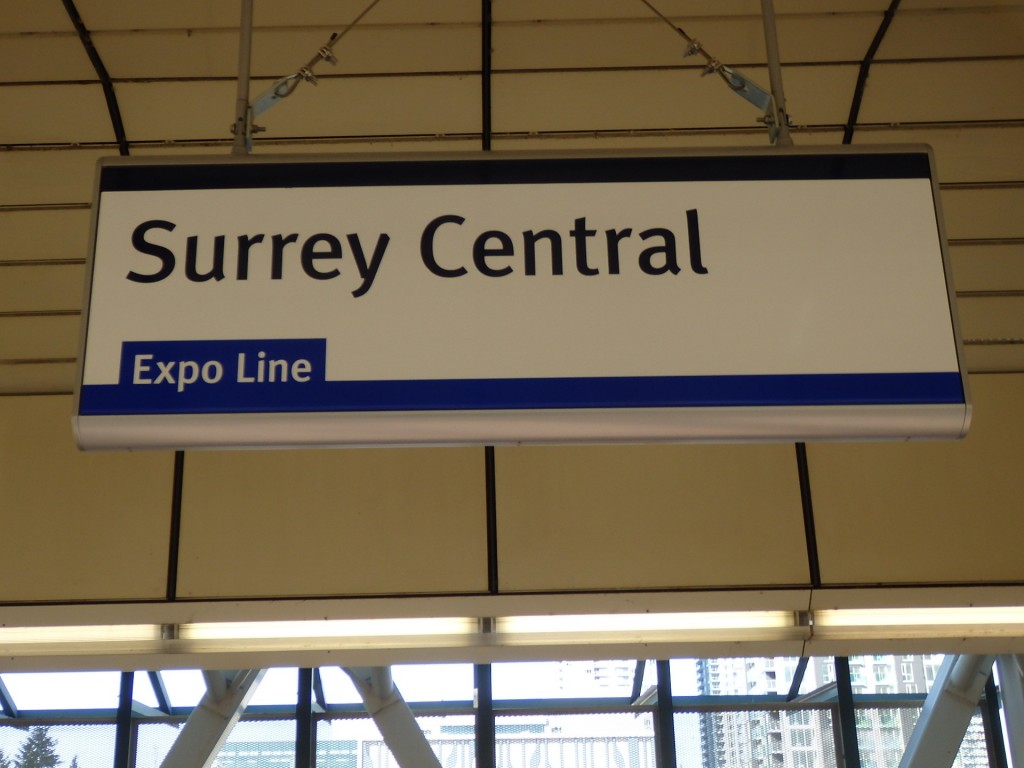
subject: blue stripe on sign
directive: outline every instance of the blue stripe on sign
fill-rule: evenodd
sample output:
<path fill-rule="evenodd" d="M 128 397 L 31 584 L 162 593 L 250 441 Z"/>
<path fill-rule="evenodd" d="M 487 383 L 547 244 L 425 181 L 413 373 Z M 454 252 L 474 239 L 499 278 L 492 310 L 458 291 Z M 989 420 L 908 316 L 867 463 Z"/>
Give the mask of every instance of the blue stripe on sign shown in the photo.
<path fill-rule="evenodd" d="M 80 415 L 320 412 L 632 408 L 674 407 L 687 408 L 715 407 L 958 404 L 966 402 L 959 372 L 926 373 L 830 374 L 724 376 L 691 376 L 373 381 L 334 381 L 312 380 L 306 382 L 242 383 L 227 377 L 213 384 L 198 382 L 182 388 L 165 384 L 85 385 L 81 390 Z"/>

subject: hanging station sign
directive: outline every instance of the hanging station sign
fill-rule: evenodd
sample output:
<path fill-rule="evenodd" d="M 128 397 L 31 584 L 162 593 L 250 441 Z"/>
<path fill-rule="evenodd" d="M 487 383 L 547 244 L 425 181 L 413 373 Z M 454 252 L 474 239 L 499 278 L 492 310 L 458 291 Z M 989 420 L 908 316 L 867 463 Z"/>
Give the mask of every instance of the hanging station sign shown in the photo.
<path fill-rule="evenodd" d="M 948 437 L 965 435 L 969 412 L 930 152 L 921 146 L 857 151 L 782 150 L 589 156 L 329 157 L 107 159 L 100 162 L 74 423 L 81 448 L 120 448 Z"/>

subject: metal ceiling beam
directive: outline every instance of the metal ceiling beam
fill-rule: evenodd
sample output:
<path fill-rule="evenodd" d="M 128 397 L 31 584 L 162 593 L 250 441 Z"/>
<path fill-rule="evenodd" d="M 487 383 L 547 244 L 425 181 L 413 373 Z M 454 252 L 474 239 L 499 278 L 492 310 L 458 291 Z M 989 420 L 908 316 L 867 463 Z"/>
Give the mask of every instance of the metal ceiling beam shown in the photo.
<path fill-rule="evenodd" d="M 100 81 L 120 155 L 125 156 L 129 155 L 129 147 L 112 80 L 102 61 L 96 48 L 92 41 L 90 33 L 82 20 L 73 0 L 63 0 L 63 4 L 90 61 Z"/>
<path fill-rule="evenodd" d="M 442 768 L 438 760 L 407 704 L 395 685 L 389 667 L 342 667 L 343 671 L 351 678 L 364 703 L 365 707 L 380 731 L 385 743 L 400 768 Z"/>
<path fill-rule="evenodd" d="M 298 668 L 298 690 L 295 720 L 295 764 L 296 768 L 311 768 L 315 765 L 316 742 L 316 725 L 313 716 L 313 670 L 309 668 Z"/>
<path fill-rule="evenodd" d="M 128 768 L 132 763 L 134 752 L 134 730 L 132 726 L 132 720 L 134 712 L 134 672 L 128 671 L 120 674 L 120 682 L 119 701 L 116 718 L 115 745 L 113 764 L 114 768 Z"/>
<path fill-rule="evenodd" d="M 197 706 L 193 710 L 162 764 L 162 768 L 209 768 L 237 722 L 266 670 L 240 670 L 230 675 L 226 672 L 204 672 L 208 689 Z"/>
<path fill-rule="evenodd" d="M 843 144 L 850 144 L 854 133 L 871 65 L 883 39 L 892 21 L 900 3 L 900 0 L 892 0 L 874 37 L 865 56 L 860 65 L 849 115 L 844 129 Z"/>
<path fill-rule="evenodd" d="M 971 720 L 976 711 L 983 691 L 990 674 L 995 655 L 947 655 L 939 670 L 900 763 L 900 768 L 948 768 L 952 766 Z"/>
<path fill-rule="evenodd" d="M 861 764 L 858 737 L 853 699 L 849 657 L 834 657 L 836 677 L 837 707 L 838 711 L 836 735 L 837 763 L 840 768 L 861 768 Z"/>
<path fill-rule="evenodd" d="M 492 75 L 492 0 L 481 0 L 481 100 L 482 122 L 481 132 L 482 140 L 482 149 L 488 152 L 491 148 L 492 125 L 491 121 L 492 109 L 491 101 Z"/>

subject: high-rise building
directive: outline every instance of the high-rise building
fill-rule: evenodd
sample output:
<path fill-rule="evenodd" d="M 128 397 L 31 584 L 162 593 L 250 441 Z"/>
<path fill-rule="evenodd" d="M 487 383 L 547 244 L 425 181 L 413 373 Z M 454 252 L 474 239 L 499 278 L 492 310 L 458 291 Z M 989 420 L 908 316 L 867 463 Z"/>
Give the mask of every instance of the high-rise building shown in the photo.
<path fill-rule="evenodd" d="M 769 768 L 818 768 L 836 764 L 831 709 L 819 708 L 709 712 L 701 716 L 701 748 L 704 768 L 722 768 L 738 764 Z M 698 693 L 710 696 L 741 696 L 759 694 L 788 694 L 798 661 L 794 658 L 701 659 L 696 662 Z M 931 687 L 944 657 L 940 655 L 910 656 L 875 656 L 850 657 L 851 686 L 854 694 L 925 694 Z M 898 765 L 919 717 L 919 706 L 857 706 L 856 715 L 862 768 L 885 768 Z M 981 717 L 974 717 L 954 765 L 958 768 L 981 768 L 989 766 Z M 836 677 L 833 659 L 815 657 L 806 670 L 802 691 L 810 691 L 834 684 Z"/>

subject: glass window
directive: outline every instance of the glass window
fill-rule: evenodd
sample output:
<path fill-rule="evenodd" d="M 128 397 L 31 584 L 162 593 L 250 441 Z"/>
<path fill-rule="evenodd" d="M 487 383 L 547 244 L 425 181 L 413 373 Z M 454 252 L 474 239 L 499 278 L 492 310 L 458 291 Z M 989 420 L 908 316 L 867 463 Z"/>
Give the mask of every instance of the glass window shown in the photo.
<path fill-rule="evenodd" d="M 173 707 L 194 707 L 206 692 L 206 686 L 202 673 L 198 670 L 169 670 L 162 672 L 162 676 L 169 700 Z"/>
<path fill-rule="evenodd" d="M 808 747 L 812 746 L 812 733 L 809 729 L 799 728 L 790 731 L 790 744 L 794 747 Z"/>
<path fill-rule="evenodd" d="M 120 698 L 120 672 L 56 672 L 52 673 L 4 673 L 2 679 L 16 707 L 21 710 L 106 709 L 116 709 Z"/>
<path fill-rule="evenodd" d="M 791 710 L 787 712 L 787 719 L 790 725 L 801 725 L 805 726 L 810 724 L 810 711 L 806 710 Z"/>
<path fill-rule="evenodd" d="M 250 705 L 258 706 L 263 705 L 295 705 L 298 697 L 298 668 L 273 668 L 266 671 L 261 681 L 254 692 L 249 702 Z"/>
<path fill-rule="evenodd" d="M 497 663 L 492 665 L 492 685 L 494 699 L 600 698 L 621 697 L 628 698 L 632 692 L 636 660 L 601 660 L 597 661 L 530 662 Z"/>
<path fill-rule="evenodd" d="M 473 664 L 463 663 L 461 664 L 427 664 L 395 665 L 392 669 L 393 681 L 407 702 L 472 702 L 474 698 L 475 681 Z"/>

